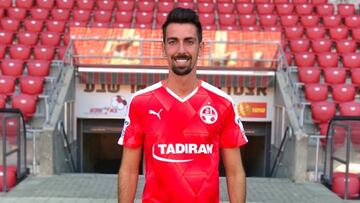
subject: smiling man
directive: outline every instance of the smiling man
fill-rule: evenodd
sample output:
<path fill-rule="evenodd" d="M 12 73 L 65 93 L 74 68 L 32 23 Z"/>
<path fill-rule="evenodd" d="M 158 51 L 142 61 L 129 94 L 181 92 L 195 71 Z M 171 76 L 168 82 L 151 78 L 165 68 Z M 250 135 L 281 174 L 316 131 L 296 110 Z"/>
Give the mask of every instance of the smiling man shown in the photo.
<path fill-rule="evenodd" d="M 123 155 L 118 178 L 118 201 L 122 203 L 133 203 L 136 192 L 139 168 L 142 152 L 144 152 L 145 168 L 145 186 L 142 199 L 143 203 L 211 203 L 219 202 L 219 165 L 220 155 L 222 156 L 226 175 L 229 198 L 231 203 L 245 202 L 245 177 L 239 147 L 248 143 L 240 119 L 236 114 L 231 97 L 220 90 L 203 81 L 196 78 L 196 61 L 203 46 L 202 37 L 202 28 L 196 13 L 189 9 L 175 8 L 169 14 L 163 26 L 163 50 L 169 65 L 169 71 L 168 78 L 142 90 L 134 94 L 129 107 L 122 134 L 118 143 L 124 146 Z"/>

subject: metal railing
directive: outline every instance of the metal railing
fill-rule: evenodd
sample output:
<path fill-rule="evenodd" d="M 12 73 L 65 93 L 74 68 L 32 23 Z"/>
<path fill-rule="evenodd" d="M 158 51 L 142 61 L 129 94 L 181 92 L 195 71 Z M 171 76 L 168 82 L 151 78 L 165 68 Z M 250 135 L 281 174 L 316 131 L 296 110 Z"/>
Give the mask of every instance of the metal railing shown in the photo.
<path fill-rule="evenodd" d="M 285 152 L 286 145 L 288 141 L 289 138 L 293 135 L 293 131 L 291 127 L 289 125 L 286 129 L 283 137 L 279 148 L 273 164 L 270 173 L 270 177 L 274 177 L 272 176 L 276 175 L 277 170 L 281 163 L 281 160 L 283 156 L 284 150 Z"/>

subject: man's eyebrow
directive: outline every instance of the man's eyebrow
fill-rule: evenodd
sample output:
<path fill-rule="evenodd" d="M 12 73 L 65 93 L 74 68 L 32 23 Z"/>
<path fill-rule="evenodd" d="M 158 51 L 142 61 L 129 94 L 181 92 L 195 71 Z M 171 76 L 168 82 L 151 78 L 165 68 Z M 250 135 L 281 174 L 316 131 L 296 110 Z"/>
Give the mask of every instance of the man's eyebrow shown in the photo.
<path fill-rule="evenodd" d="M 179 38 L 173 37 L 169 37 L 165 40 L 169 41 L 167 40 L 177 40 Z"/>

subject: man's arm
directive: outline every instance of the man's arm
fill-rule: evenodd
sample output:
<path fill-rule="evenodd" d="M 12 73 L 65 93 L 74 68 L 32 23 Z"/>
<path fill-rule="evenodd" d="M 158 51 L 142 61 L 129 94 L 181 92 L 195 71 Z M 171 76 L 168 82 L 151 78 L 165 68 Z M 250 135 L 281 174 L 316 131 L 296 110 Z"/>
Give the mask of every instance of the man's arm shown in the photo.
<path fill-rule="evenodd" d="M 241 158 L 240 149 L 238 148 L 225 148 L 223 149 L 222 150 L 222 155 L 226 176 L 228 193 L 230 202 L 233 203 L 245 203 L 246 199 L 246 180 Z"/>
<path fill-rule="evenodd" d="M 142 151 L 141 147 L 135 148 L 130 148 L 124 147 L 123 152 L 121 164 L 118 175 L 118 202 L 121 203 L 133 203 L 135 198 L 138 179 L 139 166 L 141 159 Z"/>

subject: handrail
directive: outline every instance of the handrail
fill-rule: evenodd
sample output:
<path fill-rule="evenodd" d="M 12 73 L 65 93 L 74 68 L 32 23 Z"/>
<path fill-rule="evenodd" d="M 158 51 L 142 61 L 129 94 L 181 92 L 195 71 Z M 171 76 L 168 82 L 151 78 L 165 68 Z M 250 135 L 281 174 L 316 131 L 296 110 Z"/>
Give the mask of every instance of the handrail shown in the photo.
<path fill-rule="evenodd" d="M 281 142 L 279 149 L 272 167 L 270 172 L 270 176 L 271 178 L 274 174 L 275 170 L 279 165 L 281 156 L 285 149 L 286 145 L 284 144 L 288 143 L 284 141 L 287 141 L 288 136 L 292 136 L 293 132 L 291 127 L 289 126 L 287 126 L 287 128 L 285 130 L 284 136 Z"/>
<path fill-rule="evenodd" d="M 65 131 L 65 129 L 63 121 L 60 121 L 58 127 L 62 128 L 60 130 L 62 131 L 60 131 L 63 136 L 65 142 L 65 146 L 64 147 L 67 151 L 68 157 L 70 160 L 70 165 L 73 173 L 74 172 L 76 171 L 75 164 L 72 154 L 69 143 L 68 137 Z"/>

